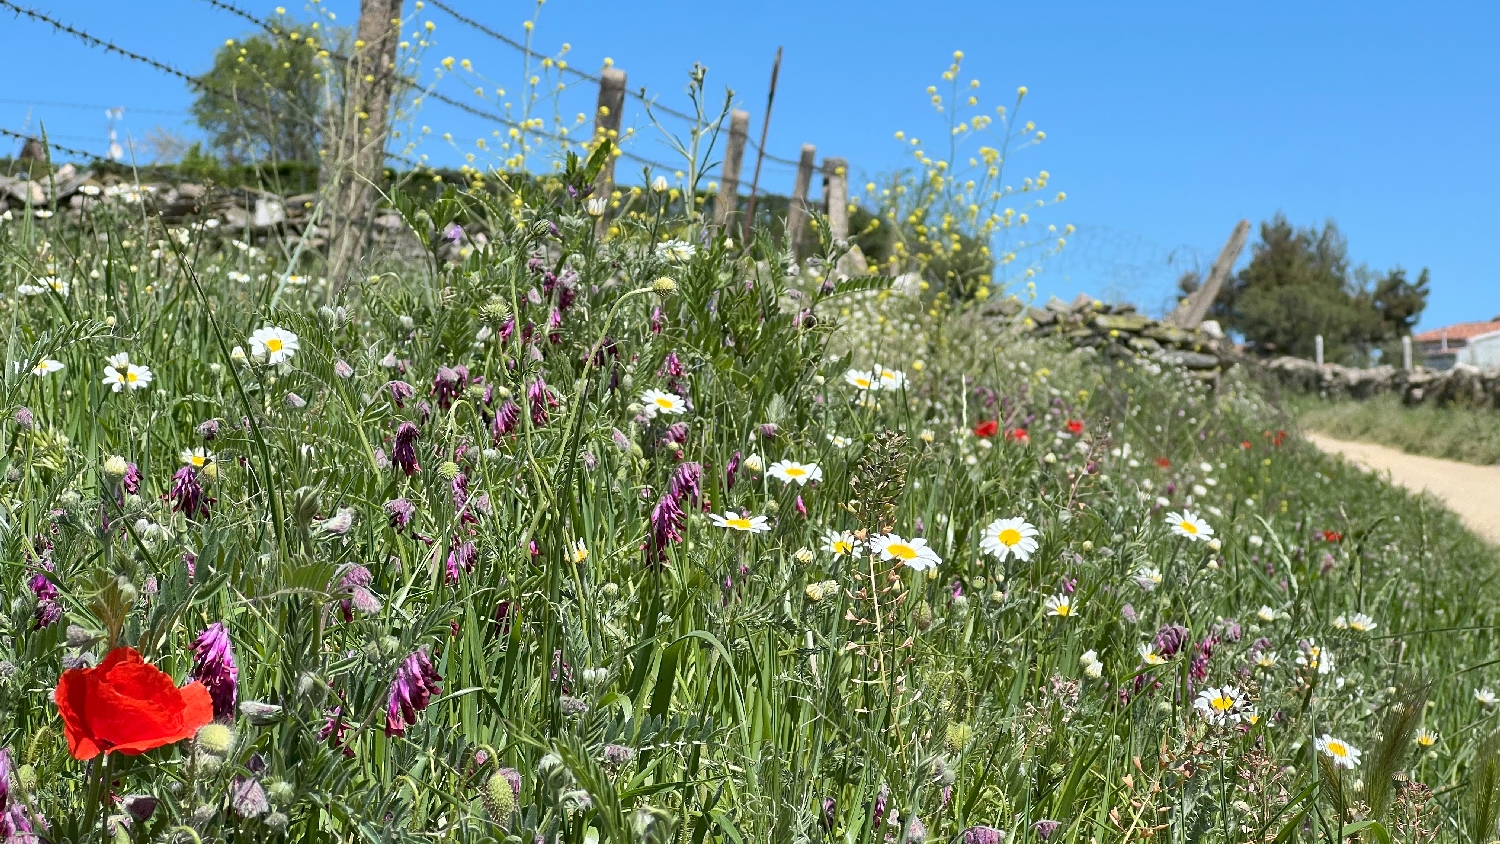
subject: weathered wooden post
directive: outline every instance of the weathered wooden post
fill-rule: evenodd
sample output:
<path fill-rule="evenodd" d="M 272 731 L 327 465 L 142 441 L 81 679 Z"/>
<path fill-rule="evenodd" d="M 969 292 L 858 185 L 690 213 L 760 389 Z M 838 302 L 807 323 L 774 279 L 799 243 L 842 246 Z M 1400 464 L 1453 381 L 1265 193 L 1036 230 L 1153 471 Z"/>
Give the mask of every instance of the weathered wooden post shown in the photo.
<path fill-rule="evenodd" d="M 1406 335 L 1402 337 L 1402 366 L 1404 371 L 1411 371 L 1413 368 L 1413 363 L 1412 340 L 1410 335 Z"/>
<path fill-rule="evenodd" d="M 802 144 L 798 167 L 786 223 L 788 240 L 793 256 L 800 257 L 808 218 L 808 199 L 817 150 L 813 144 Z"/>
<path fill-rule="evenodd" d="M 841 158 L 826 158 L 824 162 L 824 195 L 827 205 L 830 235 L 835 242 L 849 241 L 848 178 L 848 160 Z M 867 264 L 858 246 L 854 246 L 838 261 L 837 272 L 846 276 L 861 274 L 867 271 Z"/>
<path fill-rule="evenodd" d="M 714 209 L 713 224 L 727 231 L 737 208 L 739 183 L 744 151 L 748 137 L 749 113 L 742 110 L 734 110 L 731 114 L 731 124 L 723 161 L 722 175 Z"/>
<path fill-rule="evenodd" d="M 1211 269 L 1210 275 L 1201 288 L 1192 294 L 1169 316 L 1168 321 L 1185 328 L 1198 328 L 1206 316 L 1244 246 L 1250 227 L 1249 221 L 1242 219 L 1236 226 Z"/>
<path fill-rule="evenodd" d="M 1315 335 L 1315 363 L 1319 366 L 1324 365 L 1324 339 L 1322 335 Z"/>
<path fill-rule="evenodd" d="M 606 138 L 617 145 L 622 118 L 626 79 L 626 73 L 622 70 L 611 66 L 604 69 L 600 76 L 600 83 L 595 115 L 593 141 L 596 146 Z M 613 177 L 616 155 L 612 153 L 596 177 L 593 196 L 606 200 L 606 211 L 597 218 L 595 232 L 596 238 L 602 238 L 608 230 L 608 209 L 614 187 Z"/>
<path fill-rule="evenodd" d="M 332 128 L 331 160 L 324 163 L 334 174 L 330 180 L 331 227 L 329 247 L 330 285 L 334 293 L 340 288 L 348 271 L 359 261 L 371 226 L 376 186 L 383 182 L 385 155 L 395 83 L 395 61 L 401 33 L 402 0 L 361 0 L 354 54 L 348 72 L 348 84 L 342 114 Z"/>

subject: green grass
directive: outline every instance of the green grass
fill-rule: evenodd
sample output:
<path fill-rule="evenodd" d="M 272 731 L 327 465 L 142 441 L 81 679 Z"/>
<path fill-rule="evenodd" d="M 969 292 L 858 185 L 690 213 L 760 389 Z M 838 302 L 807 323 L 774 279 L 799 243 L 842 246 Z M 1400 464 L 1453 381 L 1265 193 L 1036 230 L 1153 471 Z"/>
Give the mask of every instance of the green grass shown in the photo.
<path fill-rule="evenodd" d="M 1404 406 L 1396 396 L 1385 395 L 1364 401 L 1344 400 L 1332 401 L 1310 397 L 1295 398 L 1291 405 L 1300 424 L 1305 428 L 1340 439 L 1369 441 L 1401 449 L 1410 453 L 1487 465 L 1500 463 L 1500 411 L 1457 406 Z"/>
<path fill-rule="evenodd" d="M 232 716 L 233 746 L 193 740 L 110 761 L 112 793 L 159 797 L 155 816 L 120 834 L 152 841 L 868 842 L 957 839 L 983 825 L 1032 841 L 1037 823 L 1059 822 L 1049 841 L 1280 841 L 1413 840 L 1412 820 L 1447 841 L 1488 842 L 1495 834 L 1495 713 L 1475 693 L 1500 683 L 1497 559 L 1450 515 L 1277 433 L 1293 424 L 1250 383 L 1230 374 L 1215 393 L 1185 373 L 1040 343 L 958 308 L 883 291 L 873 278 L 824 287 L 815 264 L 794 269 L 764 244 L 744 255 L 719 240 L 678 261 L 652 248 L 672 236 L 698 243 L 702 225 L 647 204 L 604 244 L 576 199 L 538 182 L 510 205 L 461 196 L 426 210 L 440 231 L 451 213 L 489 232 L 489 250 L 378 270 L 334 300 L 318 282 L 277 291 L 282 258 L 247 252 L 209 231 L 170 234 L 121 206 L 0 228 L 7 351 L 3 379 L 0 740 L 18 766 L 9 800 L 46 819 L 55 840 L 97 840 L 119 807 L 100 812 L 100 768 L 71 758 L 51 693 L 65 667 L 101 659 L 111 645 L 131 645 L 180 682 L 193 666 L 192 638 L 214 621 L 226 625 L 239 663 L 239 699 L 281 706 L 275 718 Z M 385 735 L 387 696 L 400 662 L 417 649 L 430 653 L 443 690 L 400 737 Z M 942 561 L 924 571 L 870 554 L 831 554 L 828 530 L 923 537 Z M 686 462 L 703 466 L 701 502 L 683 494 L 680 538 L 655 557 L 651 517 Z M 213 500 L 206 517 L 173 511 L 172 477 L 195 446 L 216 454 L 196 476 Z M 986 555 L 981 530 L 1011 516 L 1037 526 L 1039 547 L 1027 559 Z M 233 352 L 267 323 L 297 333 L 301 349 L 280 366 Z M 1193 707 L 1203 690 L 1229 686 L 1253 708 L 1241 725 L 1213 725 Z M 101 383 L 107 356 L 123 351 L 156 375 L 147 389 L 114 393 Z M 878 362 L 906 376 L 901 388 L 861 394 L 844 376 Z M 1355 768 L 1331 769 L 1314 741 L 1327 732 L 1365 752 Z M 550 332 L 550 272 L 575 277 L 577 299 Z M 822 482 L 788 486 L 768 472 L 782 458 L 819 464 Z M 642 413 L 645 390 L 673 390 L 691 403 L 680 417 Z M 1174 534 L 1167 514 L 1189 509 L 1214 528 L 1213 543 Z M 390 466 L 400 425 L 419 429 L 413 475 Z M 769 517 L 766 533 L 728 531 L 708 518 L 728 510 Z M 56 586 L 61 619 L 39 628 L 37 574 Z M 104 468 L 113 454 L 138 465 L 144 481 L 132 495 Z M 67 295 L 13 296 L 44 274 L 70 281 Z M 353 564 L 368 568 L 367 595 L 345 615 Z M 253 780 L 271 797 L 267 812 L 232 797 Z M 1143 663 L 1141 645 L 1183 643 L 1161 666 Z M 416 510 L 405 531 L 393 526 L 384 505 L 399 498 Z M 513 427 L 497 435 L 492 421 L 509 399 L 522 405 Z M 471 379 L 445 395 L 434 380 L 461 364 Z M 512 811 L 501 768 L 516 768 L 521 785 Z M 472 541 L 474 565 L 449 569 L 448 558 Z M 66 367 L 42 378 L 29 373 L 44 358 Z M 971 429 L 993 418 L 1002 433 L 981 439 Z M 1431 748 L 1413 742 L 1417 727 L 1437 734 Z M 416 388 L 398 403 L 392 382 Z"/>

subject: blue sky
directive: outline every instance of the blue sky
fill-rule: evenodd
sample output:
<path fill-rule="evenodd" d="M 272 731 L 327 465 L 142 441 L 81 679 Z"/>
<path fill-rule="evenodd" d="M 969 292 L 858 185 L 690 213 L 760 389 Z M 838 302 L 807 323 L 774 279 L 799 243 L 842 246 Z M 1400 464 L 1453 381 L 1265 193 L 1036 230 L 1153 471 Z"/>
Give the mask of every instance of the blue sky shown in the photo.
<path fill-rule="evenodd" d="M 786 51 L 768 148 L 791 159 L 804 141 L 849 160 L 860 179 L 906 164 L 897 129 L 931 139 L 943 131 L 924 95 L 959 48 L 966 52 L 962 76 L 980 79 L 986 103 L 1008 105 L 1018 84 L 1030 88 L 1024 114 L 1048 134 L 1045 142 L 1017 157 L 1015 176 L 1045 168 L 1068 199 L 1044 220 L 1079 227 L 1067 250 L 1047 265 L 1038 288 L 1068 298 L 1082 291 L 1162 309 L 1182 268 L 1209 264 L 1239 217 L 1258 222 L 1281 210 L 1299 225 L 1337 219 L 1356 263 L 1432 269 L 1433 295 L 1423 327 L 1500 315 L 1500 5 L 1487 0 L 1440 4 L 1271 2 L 1256 5 L 1183 3 L 817 2 L 682 0 L 552 0 L 541 9 L 534 44 L 548 52 L 568 41 L 573 65 L 596 71 L 607 55 L 664 103 L 683 108 L 685 75 L 695 60 L 708 66 L 711 88 L 730 87 L 752 115 L 752 137 L 758 136 L 772 56 L 780 44 Z M 190 93 L 179 81 L 83 45 L 8 12 L 0 14 L 0 47 L 20 72 L 0 95 L 0 127 L 17 130 L 43 119 L 58 142 L 100 151 L 106 122 L 100 109 L 24 104 L 15 100 L 128 107 L 120 128 L 138 135 L 158 125 L 184 132 Z M 157 0 L 148 16 L 132 3 L 38 0 L 37 5 L 70 23 L 195 73 L 207 68 L 214 47 L 248 31 L 244 22 L 199 0 Z M 470 59 L 493 85 L 520 88 L 520 55 L 429 6 L 416 14 L 437 24 L 426 66 L 448 55 Z M 516 37 L 536 8 L 530 3 L 451 0 L 462 12 Z M 446 107 L 429 105 L 416 120 L 453 134 L 466 150 L 494 127 Z M 562 94 L 565 113 L 590 109 L 593 91 L 581 86 Z M 762 180 L 768 190 L 789 191 L 791 173 L 768 165 Z M 636 149 L 658 160 L 670 155 L 648 128 Z M 354 0 L 328 0 L 340 23 L 354 23 Z M 438 142 L 423 148 L 436 161 L 457 162 L 460 155 Z M 464 98 L 468 87 L 450 79 L 440 90 Z M 645 127 L 640 109 L 627 106 L 626 123 Z M 242 3 L 265 16 L 274 3 Z"/>

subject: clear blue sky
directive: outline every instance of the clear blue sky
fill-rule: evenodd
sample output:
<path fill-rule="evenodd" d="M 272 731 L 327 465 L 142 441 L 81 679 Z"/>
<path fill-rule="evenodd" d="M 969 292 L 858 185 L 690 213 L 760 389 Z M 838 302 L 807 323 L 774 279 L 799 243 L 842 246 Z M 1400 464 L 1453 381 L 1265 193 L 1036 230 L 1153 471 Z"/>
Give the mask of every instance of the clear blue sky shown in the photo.
<path fill-rule="evenodd" d="M 1079 227 L 1067 250 L 1047 266 L 1038 287 L 1067 298 L 1082 290 L 1161 309 L 1181 268 L 1210 263 L 1238 218 L 1260 221 L 1281 210 L 1299 225 L 1337 219 L 1356 263 L 1432 269 L 1433 295 L 1423 327 L 1500 315 L 1500 5 L 1488 0 L 1430 5 L 1387 2 L 1226 4 L 1172 3 L 834 2 L 679 0 L 552 0 L 542 9 L 535 45 L 548 52 L 569 41 L 573 65 L 595 71 L 607 55 L 666 103 L 684 107 L 683 84 L 694 60 L 708 65 L 713 87 L 730 86 L 753 115 L 752 137 L 758 135 L 772 55 L 779 44 L 786 50 L 768 147 L 791 159 L 803 141 L 850 160 L 857 175 L 874 175 L 906 163 L 897 128 L 928 138 L 941 134 L 925 95 L 957 48 L 966 51 L 963 75 L 977 77 L 990 104 L 1008 102 L 1017 84 L 1030 87 L 1025 114 L 1048 134 L 1044 144 L 1025 153 L 1016 174 L 1045 168 L 1069 198 L 1046 219 Z M 0 104 L 0 126 L 14 130 L 43 118 L 58 142 L 102 150 L 105 120 L 100 110 L 17 104 L 11 99 L 128 107 L 120 127 L 138 135 L 158 124 L 184 132 L 189 91 L 176 80 L 60 36 L 41 25 L 0 12 L 0 44 L 12 70 Z M 34 0 L 39 7 L 90 31 L 193 72 L 206 70 L 214 47 L 249 30 L 244 22 L 199 0 L 156 0 L 146 14 L 135 4 L 89 0 Z M 417 14 L 437 24 L 428 67 L 446 55 L 470 59 L 494 84 L 520 88 L 519 55 L 430 7 Z M 464 12 L 507 34 L 520 35 L 532 3 L 452 0 Z M 435 105 L 417 118 L 470 144 L 493 127 Z M 564 95 L 568 113 L 589 109 L 593 92 L 581 87 Z M 762 181 L 770 191 L 789 191 L 790 172 L 768 167 Z M 342 24 L 355 22 L 357 2 L 328 0 Z M 665 147 L 647 137 L 636 149 L 666 159 Z M 458 154 L 429 143 L 433 161 L 457 162 Z M 275 4 L 249 0 L 242 5 L 264 16 Z M 450 79 L 441 90 L 462 98 L 467 89 Z M 638 109 L 627 106 L 626 123 L 644 125 Z"/>

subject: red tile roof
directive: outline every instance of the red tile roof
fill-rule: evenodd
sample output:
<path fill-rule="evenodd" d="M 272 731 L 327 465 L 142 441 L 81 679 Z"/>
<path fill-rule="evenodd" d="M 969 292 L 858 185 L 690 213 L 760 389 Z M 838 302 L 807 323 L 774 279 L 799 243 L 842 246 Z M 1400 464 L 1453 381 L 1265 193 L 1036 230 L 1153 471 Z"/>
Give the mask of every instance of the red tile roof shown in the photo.
<path fill-rule="evenodd" d="M 1465 340 L 1482 335 L 1494 332 L 1500 332 L 1500 319 L 1487 321 L 1460 323 L 1442 328 L 1426 331 L 1412 337 L 1415 342 L 1441 342 L 1445 335 L 1448 341 Z"/>

